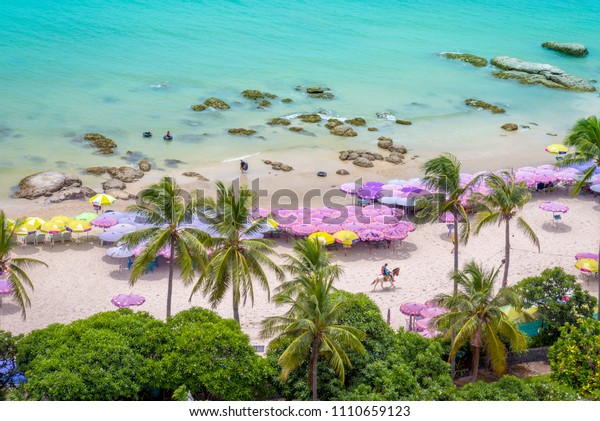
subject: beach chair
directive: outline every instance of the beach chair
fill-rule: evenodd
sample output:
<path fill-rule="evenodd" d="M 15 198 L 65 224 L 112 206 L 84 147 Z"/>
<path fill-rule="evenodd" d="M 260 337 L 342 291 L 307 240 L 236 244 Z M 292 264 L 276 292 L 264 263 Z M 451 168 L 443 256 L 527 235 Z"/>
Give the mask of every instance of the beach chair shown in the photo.
<path fill-rule="evenodd" d="M 562 220 L 562 218 L 560 214 L 554 214 L 553 217 L 553 221 L 555 225 Z"/>
<path fill-rule="evenodd" d="M 34 234 L 35 236 L 34 244 L 43 244 L 47 242 L 47 235 L 43 233 Z"/>
<path fill-rule="evenodd" d="M 51 243 L 53 244 L 57 242 L 62 242 L 62 237 L 61 233 L 51 234 Z"/>
<path fill-rule="evenodd" d="M 72 234 L 70 231 L 66 231 L 61 234 L 61 242 L 70 241 L 72 241 Z"/>
<path fill-rule="evenodd" d="M 25 244 L 36 244 L 36 234 L 30 234 L 25 237 L 24 245 Z"/>
<path fill-rule="evenodd" d="M 454 224 L 449 223 L 448 225 L 447 223 L 448 233 L 448 237 L 450 237 L 454 229 Z"/>

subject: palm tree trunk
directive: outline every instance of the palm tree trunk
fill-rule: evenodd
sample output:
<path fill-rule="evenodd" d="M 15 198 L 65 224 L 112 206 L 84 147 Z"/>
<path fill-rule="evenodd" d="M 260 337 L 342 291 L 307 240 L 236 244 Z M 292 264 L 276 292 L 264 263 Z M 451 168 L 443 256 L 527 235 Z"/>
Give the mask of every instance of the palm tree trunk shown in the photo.
<path fill-rule="evenodd" d="M 472 349 L 472 361 L 471 378 L 470 382 L 473 383 L 477 381 L 480 356 L 480 347 L 477 347 L 473 346 Z"/>
<path fill-rule="evenodd" d="M 507 219 L 505 229 L 505 252 L 504 271 L 502 281 L 502 287 L 507 287 L 508 274 L 510 257 L 510 221 L 511 220 Z"/>
<path fill-rule="evenodd" d="M 320 342 L 320 338 L 318 337 L 313 340 L 311 347 L 311 359 L 309 365 L 308 371 L 309 383 L 311 387 L 312 391 L 312 401 L 318 401 L 318 383 L 317 379 L 318 359 L 318 349 Z"/>
<path fill-rule="evenodd" d="M 173 283 L 174 261 L 175 242 L 172 238 L 170 241 L 170 247 L 169 270 L 168 286 L 167 297 L 167 307 L 166 314 L 167 320 L 171 315 L 171 305 L 172 297 Z"/>
<path fill-rule="evenodd" d="M 240 323 L 239 310 L 239 292 L 234 289 L 236 288 L 233 288 L 233 316 L 236 321 L 241 325 Z"/>
<path fill-rule="evenodd" d="M 459 257 L 458 252 L 459 252 L 458 229 L 458 214 L 454 211 L 452 212 L 454 219 L 454 273 L 456 274 L 459 269 Z M 452 355 L 450 363 L 451 367 L 451 378 L 454 378 L 456 371 L 456 355 Z M 458 292 L 458 285 L 456 280 L 454 280 L 453 291 L 453 296 L 456 296 Z M 451 340 L 453 344 L 456 336 L 456 332 L 453 328 Z"/>

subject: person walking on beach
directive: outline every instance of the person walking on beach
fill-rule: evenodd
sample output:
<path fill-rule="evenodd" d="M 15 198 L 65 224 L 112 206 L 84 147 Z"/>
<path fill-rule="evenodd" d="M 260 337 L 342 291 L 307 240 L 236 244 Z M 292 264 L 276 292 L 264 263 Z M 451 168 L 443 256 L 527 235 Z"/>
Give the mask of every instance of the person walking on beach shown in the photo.
<path fill-rule="evenodd" d="M 248 163 L 241 159 L 240 166 L 241 173 L 245 173 L 248 169 Z"/>

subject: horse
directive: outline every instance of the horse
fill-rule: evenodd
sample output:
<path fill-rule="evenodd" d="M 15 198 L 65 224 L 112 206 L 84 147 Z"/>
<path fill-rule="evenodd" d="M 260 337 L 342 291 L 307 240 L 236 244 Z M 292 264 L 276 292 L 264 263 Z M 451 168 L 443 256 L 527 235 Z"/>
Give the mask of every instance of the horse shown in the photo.
<path fill-rule="evenodd" d="M 385 282 L 389 282 L 391 283 L 393 288 L 395 288 L 395 281 L 388 277 L 383 275 L 378 275 L 374 280 L 371 285 L 375 285 L 374 286 L 373 290 L 375 290 L 378 284 L 381 284 L 382 289 L 384 289 L 384 284 Z M 400 270 L 400 269 L 401 268 L 397 267 L 392 270 L 392 274 L 394 278 L 398 276 L 399 276 Z"/>

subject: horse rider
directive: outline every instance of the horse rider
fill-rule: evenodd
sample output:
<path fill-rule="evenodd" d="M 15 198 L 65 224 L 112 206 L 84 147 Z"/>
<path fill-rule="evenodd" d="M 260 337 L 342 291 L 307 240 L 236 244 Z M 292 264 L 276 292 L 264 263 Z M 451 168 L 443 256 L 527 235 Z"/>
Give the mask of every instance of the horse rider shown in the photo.
<path fill-rule="evenodd" d="M 385 263 L 383 267 L 381 268 L 381 272 L 384 277 L 386 281 L 388 280 L 392 282 L 393 284 L 394 280 L 393 275 L 391 271 L 390 271 L 388 267 L 388 263 Z"/>

